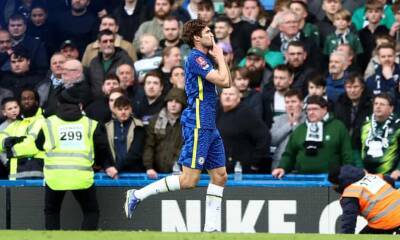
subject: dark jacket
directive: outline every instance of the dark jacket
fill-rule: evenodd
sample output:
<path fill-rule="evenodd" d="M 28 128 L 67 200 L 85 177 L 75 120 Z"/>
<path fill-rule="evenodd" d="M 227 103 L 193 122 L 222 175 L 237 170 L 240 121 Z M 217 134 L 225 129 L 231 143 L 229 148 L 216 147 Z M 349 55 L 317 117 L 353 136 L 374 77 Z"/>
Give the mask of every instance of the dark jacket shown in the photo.
<path fill-rule="evenodd" d="M 174 164 L 178 159 L 180 152 L 182 144 L 182 131 L 180 121 L 178 118 L 173 126 L 168 122 L 164 130 L 156 129 L 157 121 L 167 120 L 160 112 L 155 118 L 151 120 L 149 125 L 146 129 L 146 138 L 143 157 L 143 163 L 146 169 L 153 169 L 158 172 L 167 173 L 172 172 L 172 168 Z"/>
<path fill-rule="evenodd" d="M 145 0 L 137 0 L 136 6 L 132 15 L 127 14 L 124 8 L 124 1 L 121 1 L 121 5 L 114 10 L 113 15 L 117 18 L 119 25 L 119 33 L 126 41 L 132 42 L 134 38 L 135 33 L 141 24 L 142 23 L 152 18 L 152 17 L 148 15 L 148 11 Z"/>
<path fill-rule="evenodd" d="M 305 97 L 308 93 L 308 79 L 310 79 L 315 73 L 315 69 L 309 66 L 304 63 L 303 65 L 297 68 L 293 68 L 291 67 L 292 72 L 293 70 L 294 77 L 293 82 L 291 86 L 291 89 L 296 89 L 300 90 L 303 94 Z"/>
<path fill-rule="evenodd" d="M 128 128 L 127 126 L 128 131 L 126 137 L 126 147 L 127 153 L 123 159 L 117 159 L 117 154 L 114 140 L 117 137 L 118 133 L 115 133 L 115 125 L 117 122 L 116 120 L 112 120 L 105 124 L 107 136 L 106 140 L 108 143 L 108 147 L 110 150 L 112 155 L 110 159 L 112 159 L 112 165 L 116 167 L 119 172 L 140 172 L 144 171 L 142 160 L 143 149 L 144 145 L 145 137 L 145 131 L 142 124 L 140 120 L 132 118 L 130 122 Z"/>
<path fill-rule="evenodd" d="M 35 88 L 38 93 L 40 97 L 40 105 L 43 110 L 43 115 L 46 117 L 55 114 L 57 107 L 57 97 L 59 93 L 60 93 L 62 89 L 62 85 L 55 87 L 52 82 L 51 77 L 52 74 L 50 70 L 47 75 L 42 81 L 37 84 Z"/>
<path fill-rule="evenodd" d="M 43 75 L 34 73 L 32 72 L 27 72 L 23 74 L 19 75 L 17 75 L 11 72 L 8 72 L 1 75 L 0 86 L 1 86 L 10 90 L 14 92 L 14 96 L 19 96 L 20 93 L 22 89 L 27 88 L 33 88 L 43 79 Z"/>
<path fill-rule="evenodd" d="M 145 94 L 141 95 L 140 95 L 134 99 L 133 106 L 133 110 L 134 116 L 142 121 L 144 125 L 148 125 L 151 119 L 153 119 L 159 112 L 164 106 L 164 96 L 162 95 L 156 99 L 153 103 L 150 104 Z"/>
<path fill-rule="evenodd" d="M 352 102 L 348 97 L 346 93 L 342 94 L 339 98 L 335 105 L 335 117 L 343 122 L 346 127 L 349 131 L 352 139 L 352 143 L 353 149 L 361 150 L 361 128 L 366 119 L 366 117 L 371 115 L 372 111 L 372 104 L 371 97 L 367 90 L 368 89 L 364 89 L 355 113 L 354 121 L 351 121 L 352 109 Z"/>
<path fill-rule="evenodd" d="M 111 59 L 111 65 L 107 71 L 104 70 L 103 63 L 102 54 L 103 53 L 99 52 L 98 56 L 93 59 L 90 63 L 89 72 L 89 84 L 91 88 L 93 97 L 97 98 L 103 95 L 102 90 L 102 85 L 106 76 L 110 73 L 115 74 L 117 67 L 122 64 L 126 64 L 133 65 L 132 61 L 128 54 L 124 50 L 119 48 L 115 48 L 115 53 Z"/>
<path fill-rule="evenodd" d="M 224 143 L 226 158 L 226 166 L 228 172 L 233 172 L 235 164 L 239 161 L 243 168 L 243 173 L 262 173 L 269 172 L 268 153 L 271 140 L 271 137 L 265 124 L 246 106 L 240 103 L 237 107 L 227 112 L 223 112 L 222 107 L 218 109 L 216 121 L 217 127 L 220 133 Z"/>
<path fill-rule="evenodd" d="M 31 64 L 30 67 L 31 70 L 34 71 L 41 73 L 45 73 L 48 69 L 49 65 L 49 59 L 48 61 L 47 51 L 43 42 L 28 35 L 25 35 L 23 39 L 17 46 L 21 45 L 22 46 L 28 50 Z"/>
<path fill-rule="evenodd" d="M 241 101 L 244 105 L 248 106 L 249 109 L 252 109 L 259 119 L 263 119 L 263 102 L 261 93 L 258 92 L 254 89 L 248 89 L 246 92 L 242 93 L 242 96 Z"/>
<path fill-rule="evenodd" d="M 102 96 L 95 100 L 90 103 L 84 110 L 87 116 L 103 124 L 107 123 L 111 120 L 112 114 L 108 104 L 108 98 L 104 96 Z"/>

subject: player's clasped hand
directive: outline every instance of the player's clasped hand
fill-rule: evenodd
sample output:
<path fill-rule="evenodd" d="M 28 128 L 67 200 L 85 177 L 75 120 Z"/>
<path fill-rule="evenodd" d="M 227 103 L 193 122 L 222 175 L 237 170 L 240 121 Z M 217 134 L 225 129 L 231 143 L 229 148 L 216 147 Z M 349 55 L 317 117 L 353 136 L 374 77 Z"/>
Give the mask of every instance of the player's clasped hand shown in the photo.
<path fill-rule="evenodd" d="M 213 45 L 213 48 L 209 50 L 209 54 L 213 57 L 215 58 L 222 57 L 223 57 L 223 51 L 221 47 L 215 43 L 214 37 L 211 37 Z"/>

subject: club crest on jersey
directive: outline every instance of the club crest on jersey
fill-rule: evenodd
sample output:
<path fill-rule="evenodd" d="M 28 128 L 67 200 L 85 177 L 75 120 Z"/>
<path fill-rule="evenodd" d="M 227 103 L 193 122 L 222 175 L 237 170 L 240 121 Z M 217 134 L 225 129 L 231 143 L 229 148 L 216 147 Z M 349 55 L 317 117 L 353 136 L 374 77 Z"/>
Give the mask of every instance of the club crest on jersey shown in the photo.
<path fill-rule="evenodd" d="M 207 62 L 203 57 L 200 56 L 196 58 L 196 62 L 200 65 L 203 70 L 207 70 L 205 69 L 209 68 L 209 64 Z"/>

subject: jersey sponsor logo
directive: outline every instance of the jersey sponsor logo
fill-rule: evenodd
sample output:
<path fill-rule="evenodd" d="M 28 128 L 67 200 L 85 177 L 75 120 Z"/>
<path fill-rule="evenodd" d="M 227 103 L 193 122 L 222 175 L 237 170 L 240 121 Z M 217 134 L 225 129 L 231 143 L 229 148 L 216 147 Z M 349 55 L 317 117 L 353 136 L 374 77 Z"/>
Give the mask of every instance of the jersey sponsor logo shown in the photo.
<path fill-rule="evenodd" d="M 200 56 L 196 58 L 196 61 L 200 66 L 203 70 L 205 70 L 209 68 L 209 64 L 207 62 L 203 57 Z"/>

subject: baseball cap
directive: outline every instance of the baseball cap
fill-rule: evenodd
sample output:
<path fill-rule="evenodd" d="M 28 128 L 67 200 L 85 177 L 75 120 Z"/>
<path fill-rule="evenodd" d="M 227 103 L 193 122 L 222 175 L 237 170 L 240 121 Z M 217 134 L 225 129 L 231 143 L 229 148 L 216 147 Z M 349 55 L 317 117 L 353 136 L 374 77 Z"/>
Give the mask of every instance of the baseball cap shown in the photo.
<path fill-rule="evenodd" d="M 73 48 L 77 48 L 76 44 L 71 40 L 67 39 L 69 40 L 65 40 L 60 46 L 60 49 L 62 49 L 68 46 L 72 47 Z"/>
<path fill-rule="evenodd" d="M 257 56 L 261 58 L 264 58 L 264 51 L 259 48 L 255 47 L 251 47 L 253 48 L 250 48 L 247 52 L 246 56 L 250 56 L 253 55 Z"/>

